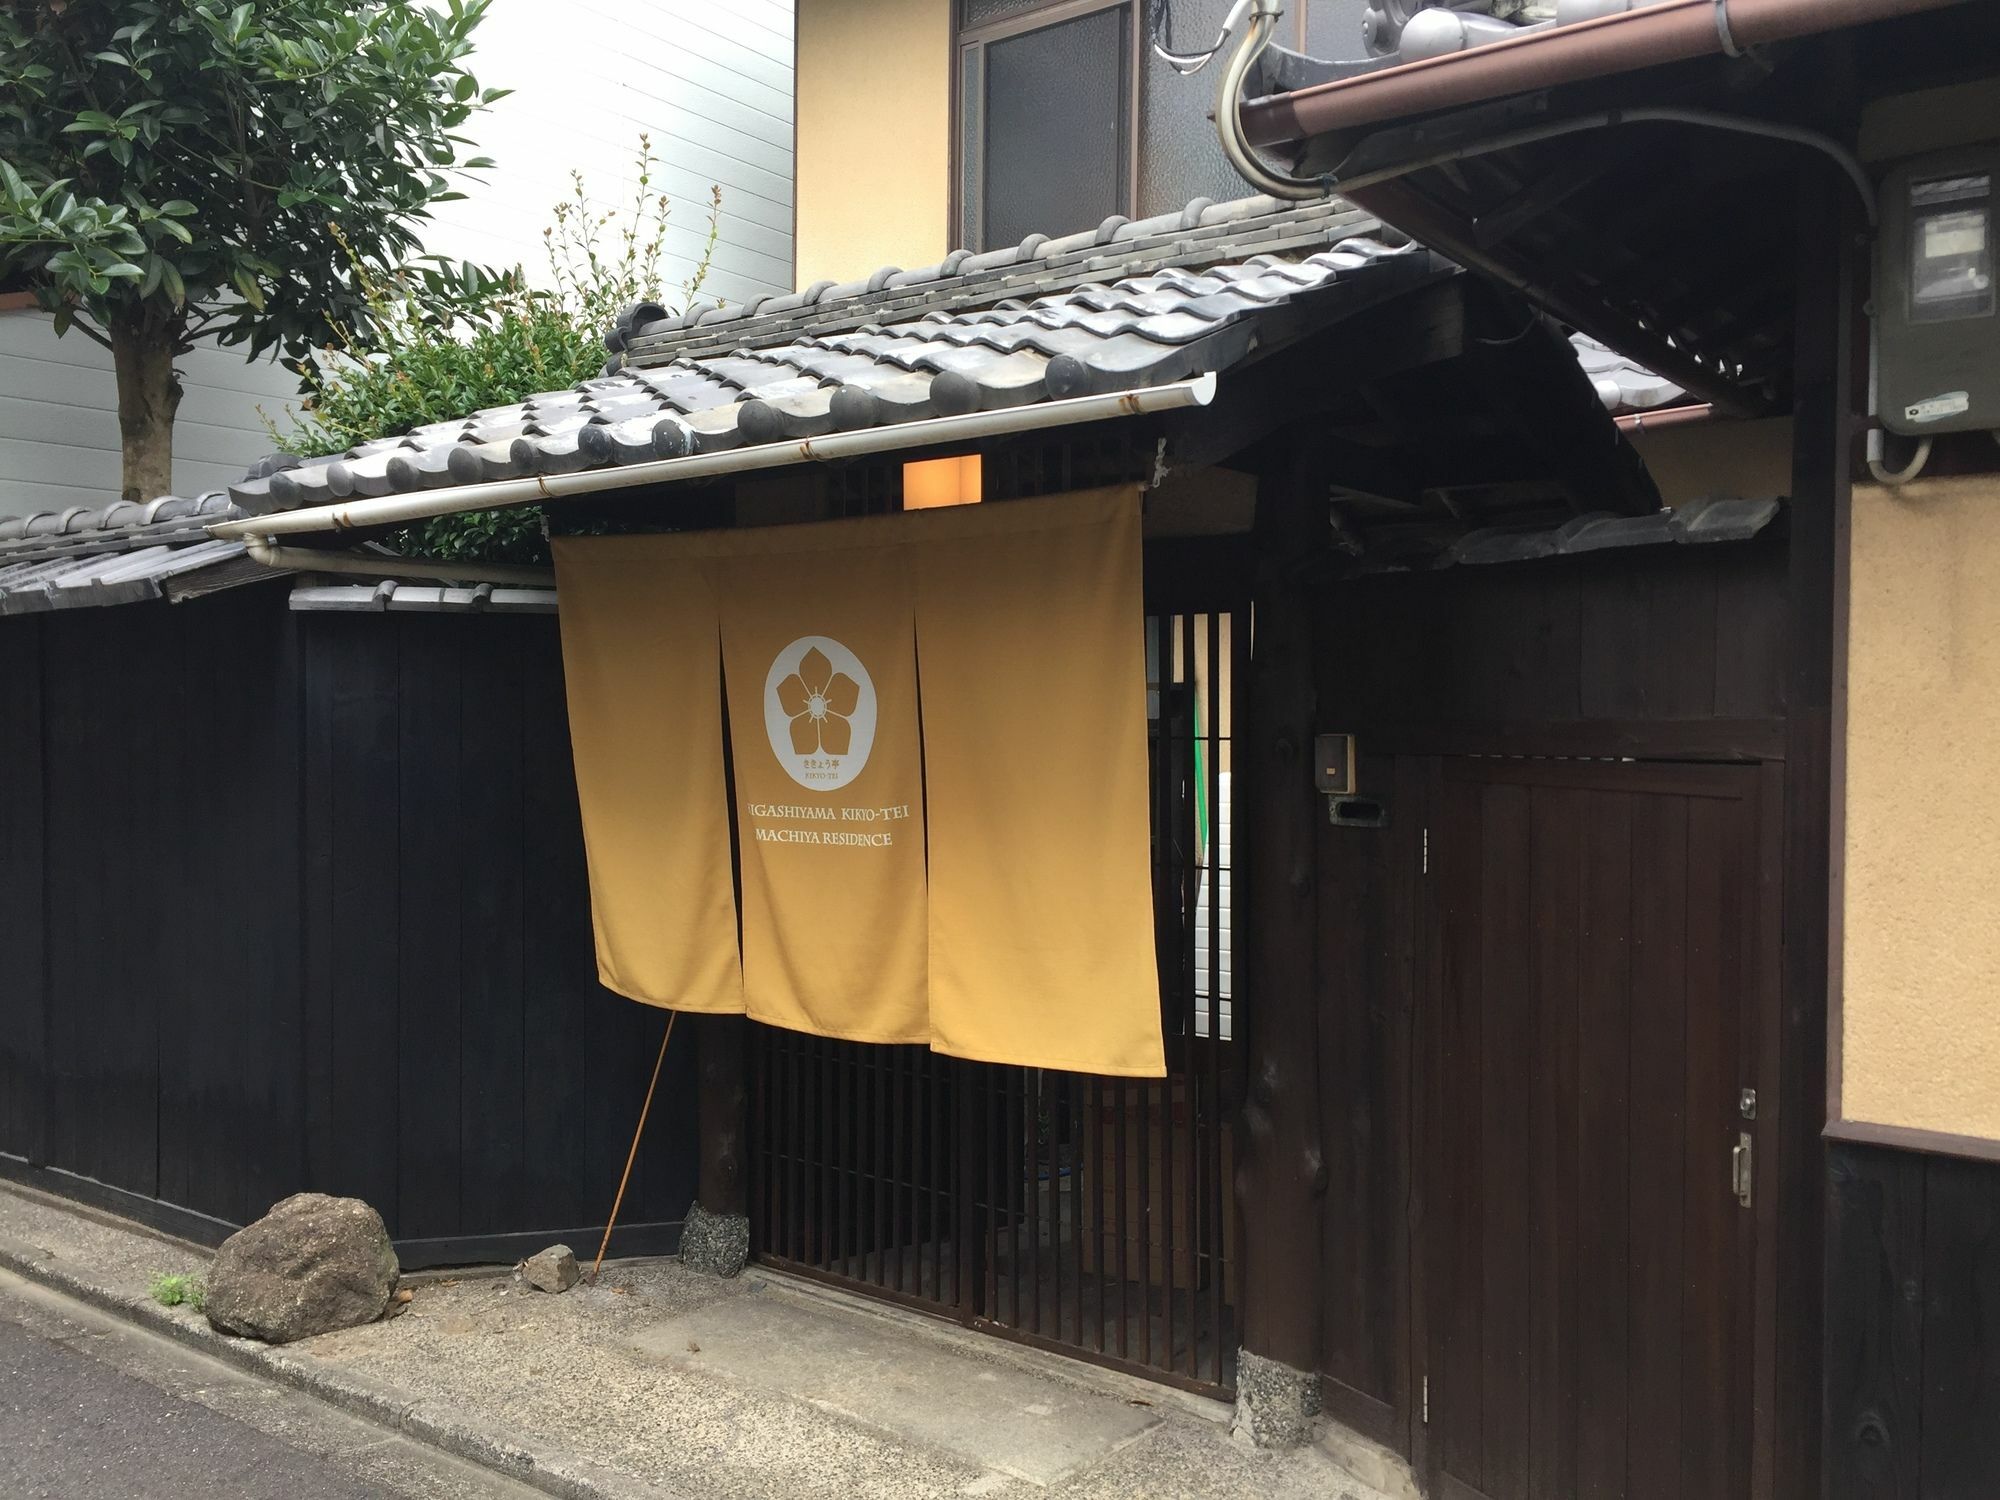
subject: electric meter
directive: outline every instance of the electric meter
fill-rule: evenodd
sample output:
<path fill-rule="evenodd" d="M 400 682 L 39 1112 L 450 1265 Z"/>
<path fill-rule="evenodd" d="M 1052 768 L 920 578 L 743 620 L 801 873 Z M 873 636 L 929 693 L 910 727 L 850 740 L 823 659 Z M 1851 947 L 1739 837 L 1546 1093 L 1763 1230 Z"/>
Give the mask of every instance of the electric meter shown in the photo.
<path fill-rule="evenodd" d="M 1883 183 L 1874 293 L 1878 414 L 1884 427 L 1910 437 L 1968 429 L 2000 429 L 2000 318 L 1996 318 L 1994 222 L 1996 184 L 2000 184 L 2000 144 L 1959 149 L 1897 165 Z"/>

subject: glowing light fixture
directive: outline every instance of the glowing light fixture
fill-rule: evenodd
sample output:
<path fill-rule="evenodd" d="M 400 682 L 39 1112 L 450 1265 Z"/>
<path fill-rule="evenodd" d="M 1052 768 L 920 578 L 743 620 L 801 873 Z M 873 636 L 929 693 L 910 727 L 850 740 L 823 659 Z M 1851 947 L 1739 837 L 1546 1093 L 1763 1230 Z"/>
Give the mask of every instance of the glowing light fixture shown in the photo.
<path fill-rule="evenodd" d="M 904 463 L 903 468 L 903 509 L 912 510 L 978 503 L 982 498 L 982 478 L 981 457 L 977 452 L 948 458 Z"/>

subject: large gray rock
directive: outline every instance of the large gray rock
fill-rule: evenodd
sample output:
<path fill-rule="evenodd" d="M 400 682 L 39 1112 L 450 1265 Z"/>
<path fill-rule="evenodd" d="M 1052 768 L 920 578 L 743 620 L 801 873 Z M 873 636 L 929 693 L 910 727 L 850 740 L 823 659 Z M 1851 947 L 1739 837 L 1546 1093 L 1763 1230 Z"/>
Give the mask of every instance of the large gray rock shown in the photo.
<path fill-rule="evenodd" d="M 399 1264 L 380 1215 L 362 1200 L 304 1192 L 282 1200 L 261 1219 L 232 1235 L 219 1249 L 207 1277 L 205 1311 L 211 1324 L 225 1332 L 281 1343 L 376 1321 L 388 1308 L 399 1274 Z"/>

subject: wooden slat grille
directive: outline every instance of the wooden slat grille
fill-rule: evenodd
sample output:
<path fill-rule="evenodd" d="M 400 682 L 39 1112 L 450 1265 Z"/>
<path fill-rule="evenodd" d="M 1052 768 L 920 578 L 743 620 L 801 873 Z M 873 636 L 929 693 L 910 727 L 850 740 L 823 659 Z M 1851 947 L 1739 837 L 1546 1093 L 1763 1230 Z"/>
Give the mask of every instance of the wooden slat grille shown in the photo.
<path fill-rule="evenodd" d="M 1147 620 L 1156 933 L 1169 1077 L 1135 1081 L 967 1062 L 916 1048 L 855 1044 L 754 1027 L 752 1235 L 759 1259 L 949 1317 L 968 1325 L 1215 1394 L 1233 1389 L 1238 1337 L 1234 1205 L 1228 1188 L 1236 1076 L 1231 943 L 1230 744 L 1248 639 L 1225 613 L 1151 615 Z"/>

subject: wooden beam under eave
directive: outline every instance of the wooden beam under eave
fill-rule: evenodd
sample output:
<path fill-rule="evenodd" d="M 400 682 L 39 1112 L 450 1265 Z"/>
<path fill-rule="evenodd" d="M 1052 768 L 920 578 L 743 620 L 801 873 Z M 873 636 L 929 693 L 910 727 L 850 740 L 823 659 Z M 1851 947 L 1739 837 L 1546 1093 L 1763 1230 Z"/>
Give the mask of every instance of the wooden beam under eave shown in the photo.
<path fill-rule="evenodd" d="M 1569 157 L 1519 191 L 1512 198 L 1474 219 L 1471 225 L 1472 234 L 1481 247 L 1492 251 L 1527 225 L 1556 209 L 1628 158 L 1622 142 L 1607 140 Z"/>
<path fill-rule="evenodd" d="M 1221 373 L 1214 402 L 1206 408 L 1174 414 L 1169 443 L 1169 460 L 1175 468 L 1220 464 L 1300 419 L 1320 415 L 1375 380 L 1458 357 L 1466 347 L 1465 278 L 1453 275 L 1357 312 L 1248 365 Z"/>
<path fill-rule="evenodd" d="M 1549 281 L 1502 249 L 1481 247 L 1471 229 L 1403 181 L 1378 184 L 1355 193 L 1355 201 L 1439 252 L 1508 285 L 1561 320 L 1639 361 L 1730 416 L 1751 417 L 1771 415 L 1782 409 L 1772 395 L 1743 388 L 1612 309 Z"/>

